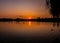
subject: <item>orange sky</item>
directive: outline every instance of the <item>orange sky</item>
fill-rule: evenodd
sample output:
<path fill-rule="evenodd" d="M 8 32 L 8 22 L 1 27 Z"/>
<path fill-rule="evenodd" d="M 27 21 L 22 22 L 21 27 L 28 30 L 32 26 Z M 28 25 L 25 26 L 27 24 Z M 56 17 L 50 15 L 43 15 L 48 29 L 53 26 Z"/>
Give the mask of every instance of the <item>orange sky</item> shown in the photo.
<path fill-rule="evenodd" d="M 50 15 L 48 9 L 46 9 L 46 5 L 45 0 L 33 0 L 31 1 L 27 0 L 29 1 L 24 0 L 22 1 L 18 1 L 16 0 L 16 3 L 15 1 L 11 2 L 13 1 L 0 1 L 0 6 L 1 6 L 0 10 L 1 8 L 0 13 L 0 17 L 10 17 L 14 18 L 18 17 L 27 18 L 32 17 L 30 18 L 42 17 L 40 18 L 50 17 Z"/>

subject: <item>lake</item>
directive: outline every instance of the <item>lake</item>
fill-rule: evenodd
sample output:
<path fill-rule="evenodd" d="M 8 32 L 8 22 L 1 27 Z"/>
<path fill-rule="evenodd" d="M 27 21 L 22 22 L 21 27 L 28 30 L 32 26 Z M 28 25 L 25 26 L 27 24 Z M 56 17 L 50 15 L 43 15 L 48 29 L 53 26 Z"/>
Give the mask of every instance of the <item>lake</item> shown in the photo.
<path fill-rule="evenodd" d="M 36 43 L 38 42 L 38 41 L 43 43 L 44 42 L 48 43 L 57 42 L 60 40 L 60 23 L 50 22 L 34 22 L 28 21 L 26 22 L 0 22 L 0 39 L 3 41 L 7 41 L 8 40 L 13 41 L 14 40 L 15 41 L 20 40 L 21 42 L 21 40 L 27 43 L 30 41 L 30 42 L 33 41 L 35 42 L 36 40 Z"/>

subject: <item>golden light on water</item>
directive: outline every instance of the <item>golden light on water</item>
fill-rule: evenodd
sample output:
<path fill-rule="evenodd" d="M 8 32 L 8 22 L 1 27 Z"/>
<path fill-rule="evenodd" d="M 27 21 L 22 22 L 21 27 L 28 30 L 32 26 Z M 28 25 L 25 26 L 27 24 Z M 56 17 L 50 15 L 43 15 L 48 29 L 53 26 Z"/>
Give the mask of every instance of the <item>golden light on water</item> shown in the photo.
<path fill-rule="evenodd" d="M 30 22 L 29 20 L 28 25 L 31 26 L 31 21 Z M 33 19 L 30 17 L 28 17 L 28 19 Z"/>
<path fill-rule="evenodd" d="M 29 21 L 28 25 L 31 26 L 31 21 Z"/>

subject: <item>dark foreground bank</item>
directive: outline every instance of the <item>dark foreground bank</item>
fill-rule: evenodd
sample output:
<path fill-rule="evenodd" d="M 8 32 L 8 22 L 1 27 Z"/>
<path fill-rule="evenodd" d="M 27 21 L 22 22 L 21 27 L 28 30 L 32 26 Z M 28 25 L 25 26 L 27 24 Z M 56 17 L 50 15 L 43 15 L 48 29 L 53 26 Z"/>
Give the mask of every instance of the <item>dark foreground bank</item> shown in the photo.
<path fill-rule="evenodd" d="M 15 35 L 17 36 L 12 35 L 8 35 L 0 34 L 0 43 L 60 43 L 60 41 L 59 37 L 55 37 L 57 36 L 50 38 L 52 39 L 48 39 L 48 37 L 38 36 L 40 37 L 35 36 L 35 37 L 23 36 Z"/>

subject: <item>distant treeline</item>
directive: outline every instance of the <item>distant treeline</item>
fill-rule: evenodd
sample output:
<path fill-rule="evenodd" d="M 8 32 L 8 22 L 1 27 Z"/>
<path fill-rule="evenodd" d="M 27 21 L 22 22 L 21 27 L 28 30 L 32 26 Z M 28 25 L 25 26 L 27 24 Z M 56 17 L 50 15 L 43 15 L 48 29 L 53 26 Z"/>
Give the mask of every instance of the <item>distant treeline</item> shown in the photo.
<path fill-rule="evenodd" d="M 60 17 L 59 19 L 57 18 L 42 18 L 30 19 L 24 19 L 18 18 L 14 19 L 10 18 L 0 18 L 0 22 L 9 22 L 14 21 L 18 22 L 23 21 L 31 21 L 42 22 L 60 22 Z"/>

